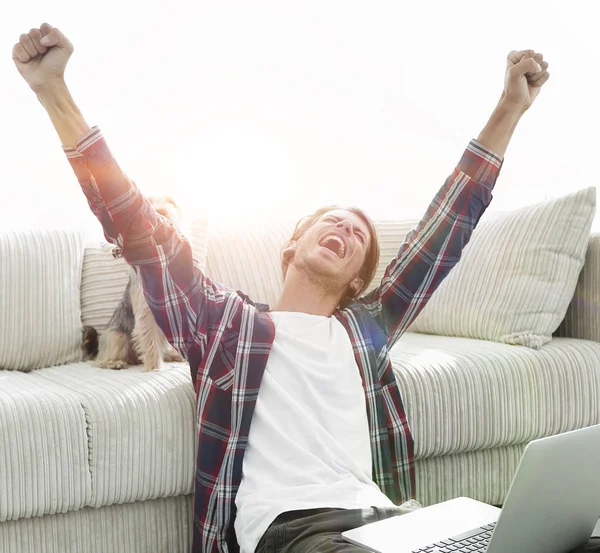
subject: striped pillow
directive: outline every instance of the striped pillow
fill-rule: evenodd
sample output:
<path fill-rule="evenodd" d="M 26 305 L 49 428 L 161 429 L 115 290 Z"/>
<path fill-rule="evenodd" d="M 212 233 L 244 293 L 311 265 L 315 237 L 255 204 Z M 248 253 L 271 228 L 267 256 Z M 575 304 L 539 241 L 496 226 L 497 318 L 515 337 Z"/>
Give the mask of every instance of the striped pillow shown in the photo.
<path fill-rule="evenodd" d="M 9 369 L 25 371 L 81 360 L 81 315 L 78 291 L 80 287 L 83 252 L 83 236 L 77 232 L 60 230 L 31 230 L 0 233 L 0 369 Z"/>
<path fill-rule="evenodd" d="M 596 189 L 591 187 L 558 199 L 527 207 L 480 223 L 463 252 L 462 259 L 442 283 L 410 328 L 412 332 L 473 338 L 538 348 L 550 341 L 553 333 L 562 321 L 573 296 L 580 272 L 583 266 L 596 204 Z"/>
<path fill-rule="evenodd" d="M 114 246 L 105 242 L 88 246 L 85 249 L 82 274 L 81 296 L 82 324 L 93 327 L 100 333 L 105 330 L 116 308 L 122 299 L 129 277 L 129 266 L 123 258 L 114 258 L 112 254 Z"/>

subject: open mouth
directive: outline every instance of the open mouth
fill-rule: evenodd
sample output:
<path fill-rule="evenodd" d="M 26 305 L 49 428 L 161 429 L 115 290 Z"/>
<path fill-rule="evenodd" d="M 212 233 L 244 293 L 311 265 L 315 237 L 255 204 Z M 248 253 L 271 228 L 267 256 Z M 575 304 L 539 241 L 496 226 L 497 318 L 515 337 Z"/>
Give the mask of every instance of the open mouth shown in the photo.
<path fill-rule="evenodd" d="M 340 258 L 344 258 L 346 251 L 346 247 L 344 242 L 339 236 L 331 234 L 326 236 L 319 242 L 319 246 L 325 247 L 333 252 Z"/>

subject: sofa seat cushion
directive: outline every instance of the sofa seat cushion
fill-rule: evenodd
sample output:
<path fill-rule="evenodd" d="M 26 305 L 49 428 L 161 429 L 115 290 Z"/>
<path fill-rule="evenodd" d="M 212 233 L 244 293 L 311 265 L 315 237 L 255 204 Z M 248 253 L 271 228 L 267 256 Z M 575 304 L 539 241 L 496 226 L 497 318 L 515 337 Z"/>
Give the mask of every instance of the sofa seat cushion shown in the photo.
<path fill-rule="evenodd" d="M 188 365 L 184 363 L 165 364 L 158 372 L 146 372 L 140 367 L 132 367 L 119 371 L 100 369 L 89 363 L 79 363 L 63 367 L 50 368 L 40 372 L 40 377 L 50 384 L 59 384 L 70 393 L 76 394 L 83 408 L 87 426 L 89 455 L 89 470 L 92 486 L 92 493 L 88 506 L 99 507 L 116 503 L 129 502 L 191 493 L 195 463 L 196 436 L 195 427 L 195 396 Z"/>
<path fill-rule="evenodd" d="M 473 339 L 406 333 L 390 351 L 394 371 L 404 401 L 415 442 L 415 458 L 420 459 L 449 454 L 525 443 L 538 438 L 599 423 L 598 399 L 600 395 L 600 343 L 570 338 L 556 338 L 539 350 L 524 347 Z"/>
<path fill-rule="evenodd" d="M 58 382 L 48 382 L 40 377 L 45 370 L 41 369 L 31 373 L 23 373 L 16 371 L 0 371 L 0 522 L 53 513 L 62 513 L 84 507 L 91 500 L 91 484 L 88 457 L 88 439 L 85 414 L 79 395 L 66 389 Z"/>
<path fill-rule="evenodd" d="M 195 398 L 188 365 L 183 363 L 166 364 L 160 371 L 149 373 L 137 367 L 116 371 L 100 369 L 84 362 L 42 369 L 32 373 L 0 372 L 0 521 L 28 516 L 70 511 L 88 506 L 94 507 L 191 493 L 195 461 Z"/>
<path fill-rule="evenodd" d="M 5 553 L 164 553 L 189 552 L 193 521 L 193 495 L 182 495 L 177 497 L 109 506 L 102 508 L 85 508 L 76 512 L 12 521 L 0 525 L 0 552 Z"/>

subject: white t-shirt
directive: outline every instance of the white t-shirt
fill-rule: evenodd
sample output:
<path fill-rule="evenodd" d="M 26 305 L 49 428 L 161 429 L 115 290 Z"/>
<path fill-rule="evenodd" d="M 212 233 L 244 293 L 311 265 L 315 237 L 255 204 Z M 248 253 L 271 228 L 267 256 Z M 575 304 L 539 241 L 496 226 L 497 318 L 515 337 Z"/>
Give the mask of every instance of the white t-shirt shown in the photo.
<path fill-rule="evenodd" d="M 261 537 L 276 517 L 286 511 L 317 508 L 359 508 L 394 506 L 372 480 L 372 464 L 366 404 L 361 378 L 348 333 L 336 318 L 293 312 L 270 312 L 275 322 L 276 333 L 261 385 L 249 433 L 249 439 L 243 461 L 242 480 L 236 498 L 237 515 L 235 521 L 235 530 L 242 553 L 253 553 Z"/>

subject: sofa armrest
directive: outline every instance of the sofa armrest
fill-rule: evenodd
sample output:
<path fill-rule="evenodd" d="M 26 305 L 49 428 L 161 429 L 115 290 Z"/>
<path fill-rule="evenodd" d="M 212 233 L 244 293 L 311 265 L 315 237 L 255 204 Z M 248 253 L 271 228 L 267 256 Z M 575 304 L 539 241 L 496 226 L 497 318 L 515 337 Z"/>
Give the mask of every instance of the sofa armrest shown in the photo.
<path fill-rule="evenodd" d="M 564 319 L 555 335 L 563 337 L 568 337 L 591 340 L 600 342 L 600 234 L 591 234 L 583 268 L 580 274 L 573 298 Z"/>

